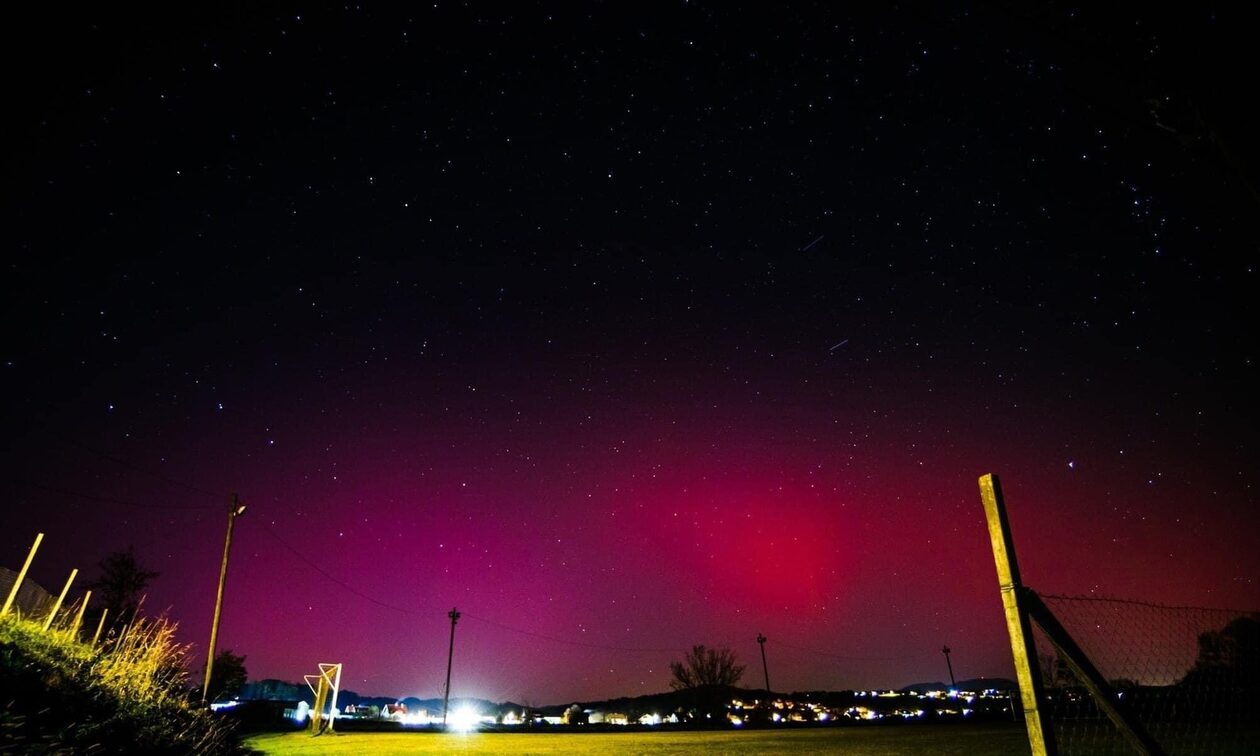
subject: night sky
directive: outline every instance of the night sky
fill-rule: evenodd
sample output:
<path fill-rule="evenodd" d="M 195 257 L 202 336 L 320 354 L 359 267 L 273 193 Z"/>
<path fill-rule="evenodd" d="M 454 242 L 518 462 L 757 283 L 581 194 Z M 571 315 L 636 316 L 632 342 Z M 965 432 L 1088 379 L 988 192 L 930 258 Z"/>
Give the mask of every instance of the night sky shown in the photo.
<path fill-rule="evenodd" d="M 207 640 L 230 492 L 250 507 L 237 524 L 219 646 L 246 655 L 251 678 L 299 679 L 319 662 L 344 662 L 344 686 L 370 695 L 441 695 L 451 606 L 459 606 L 452 694 L 540 704 L 664 691 L 671 661 L 693 643 L 731 646 L 750 667 L 744 684 L 761 685 L 756 635 L 764 632 L 772 685 L 783 690 L 888 686 L 948 678 L 939 648 L 948 642 L 958 678 L 1013 674 L 976 477 L 1002 475 L 1026 583 L 1044 591 L 1213 607 L 1260 607 L 1260 530 L 1255 526 L 1257 173 L 1251 19 L 1194 4 L 1165 15 L 1067 7 L 850 12 L 824 5 L 726 7 L 722 2 L 627 7 L 512 4 L 510 13 L 440 1 L 399 11 L 373 4 L 310 8 L 24 10 L 4 24 L 3 359 L 2 565 L 17 568 L 37 530 L 47 534 L 31 576 L 49 589 L 128 545 L 156 571 L 145 607 L 178 620 L 199 668 Z"/>

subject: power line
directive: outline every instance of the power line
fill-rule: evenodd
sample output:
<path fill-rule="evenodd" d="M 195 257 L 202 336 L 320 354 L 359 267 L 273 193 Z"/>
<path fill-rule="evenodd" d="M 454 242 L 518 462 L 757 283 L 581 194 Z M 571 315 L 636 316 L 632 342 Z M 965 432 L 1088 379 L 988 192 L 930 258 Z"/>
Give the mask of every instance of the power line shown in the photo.
<path fill-rule="evenodd" d="M 685 649 L 677 648 L 629 647 L 606 645 L 580 641 L 574 641 L 522 629 L 503 624 L 498 622 L 472 615 L 462 612 L 462 616 L 505 630 L 527 636 L 572 646 L 627 652 L 664 653 L 676 653 Z"/>
<path fill-rule="evenodd" d="M 132 463 L 108 453 L 88 446 L 74 439 L 63 439 L 57 438 L 68 445 L 95 455 L 136 472 L 161 481 L 171 486 L 184 489 L 193 493 L 214 497 L 219 495 L 189 483 L 171 477 L 165 474 Z"/>
<path fill-rule="evenodd" d="M 401 613 L 418 616 L 425 614 L 418 611 L 401 607 L 382 601 L 360 591 L 329 573 L 279 536 L 266 522 L 259 521 L 265 532 L 287 549 L 300 560 L 330 581 L 345 590 L 376 605 Z"/>
<path fill-rule="evenodd" d="M 428 612 L 398 606 L 381 600 L 362 592 L 326 571 L 315 562 L 285 540 L 266 523 L 259 521 L 263 528 L 269 535 L 305 564 L 315 570 L 326 579 L 350 593 L 371 603 L 397 612 L 414 616 L 430 616 Z M 523 629 L 461 611 L 462 616 L 500 629 L 523 635 L 566 645 L 613 651 L 632 652 L 673 653 L 680 649 L 618 646 L 571 640 Z"/>
<path fill-rule="evenodd" d="M 29 429 L 32 433 L 40 435 L 65 448 L 72 448 L 89 453 L 138 473 L 154 478 L 174 487 L 181 488 L 194 493 L 215 497 L 220 495 L 154 470 L 139 465 L 83 443 L 77 439 L 54 432 L 45 427 L 36 427 Z"/>
<path fill-rule="evenodd" d="M 368 602 L 389 610 L 413 616 L 428 616 L 427 612 L 402 607 L 379 599 L 361 591 L 330 573 L 289 543 L 264 521 L 257 520 L 266 533 L 302 562 L 340 588 Z M 565 639 L 516 627 L 475 615 L 464 614 L 470 619 L 507 631 L 564 645 L 622 652 L 651 653 L 674 653 L 680 649 L 617 646 Z M 151 504 L 78 492 L 28 481 L 10 480 L 12 484 L 103 503 L 108 503 L 144 509 L 153 509 L 169 511 L 206 511 L 218 509 L 217 505 L 182 506 Z M 144 469 L 85 446 L 78 445 L 85 450 L 97 454 L 132 470 L 161 479 L 169 484 L 202 494 L 213 495 L 197 487 Z"/>
<path fill-rule="evenodd" d="M 136 508 L 169 511 L 207 511 L 219 508 L 211 505 L 186 506 L 146 503 L 111 497 L 90 494 L 28 481 L 13 479 L 7 479 L 8 483 L 16 486 L 35 489 L 66 496 L 104 503 L 116 504 Z"/>
<path fill-rule="evenodd" d="M 1115 598 L 1106 596 L 1075 596 L 1056 594 L 1037 594 L 1044 599 L 1065 601 L 1107 603 L 1163 610 L 1211 612 L 1253 615 L 1259 613 L 1253 609 L 1248 610 L 1233 608 L 1186 606 L 1172 606 L 1145 601 Z"/>
<path fill-rule="evenodd" d="M 781 641 L 776 641 L 776 645 L 782 646 L 824 657 L 847 661 L 866 661 L 885 662 L 915 660 L 935 655 L 936 651 L 921 653 L 879 657 L 842 655 L 818 650 Z"/>

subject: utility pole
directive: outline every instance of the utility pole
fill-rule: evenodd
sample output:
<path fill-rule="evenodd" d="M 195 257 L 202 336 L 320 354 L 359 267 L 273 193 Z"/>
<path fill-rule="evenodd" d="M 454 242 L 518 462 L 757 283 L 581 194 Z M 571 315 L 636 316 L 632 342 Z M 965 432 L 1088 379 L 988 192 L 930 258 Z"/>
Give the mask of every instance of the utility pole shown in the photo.
<path fill-rule="evenodd" d="M 761 656 L 763 663 L 763 671 L 765 679 L 765 686 L 768 694 L 770 691 L 768 676 L 768 668 L 766 662 L 765 650 L 764 645 L 767 639 L 763 634 L 759 633 L 756 639 L 760 647 Z"/>
<path fill-rule="evenodd" d="M 952 664 L 950 661 L 950 656 L 951 650 L 946 644 L 942 649 L 942 653 L 944 654 L 949 672 L 951 683 L 951 689 L 956 688 L 956 684 L 954 674 L 952 670 Z"/>
<path fill-rule="evenodd" d="M 208 694 L 211 680 L 221 615 L 221 610 L 228 565 L 231 542 L 235 520 L 245 512 L 246 507 L 240 501 L 238 494 L 232 493 L 228 507 L 228 519 L 225 540 L 212 623 L 212 628 L 209 642 L 203 687 L 202 705 L 208 705 Z"/>
<path fill-rule="evenodd" d="M 451 625 L 450 642 L 448 650 L 448 667 L 447 671 L 443 705 L 443 726 L 445 729 L 447 722 L 448 705 L 449 699 L 452 660 L 453 658 L 453 644 L 456 624 L 461 615 L 455 607 L 447 614 L 451 621 Z"/>

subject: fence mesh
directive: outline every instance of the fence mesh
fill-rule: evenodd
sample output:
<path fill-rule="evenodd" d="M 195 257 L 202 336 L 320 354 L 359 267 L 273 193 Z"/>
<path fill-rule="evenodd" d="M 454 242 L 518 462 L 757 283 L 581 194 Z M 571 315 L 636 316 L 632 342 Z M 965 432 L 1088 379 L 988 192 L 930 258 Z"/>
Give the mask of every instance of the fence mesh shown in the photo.
<path fill-rule="evenodd" d="M 11 610 L 19 613 L 24 616 L 36 616 L 40 614 L 47 614 L 56 599 L 49 592 L 28 578 L 22 583 Z M 0 602 L 4 601 L 16 580 L 18 574 L 11 569 L 0 567 Z"/>
<path fill-rule="evenodd" d="M 1260 613 L 1167 606 L 1107 598 L 1042 595 L 1042 599 L 1111 686 L 1121 701 L 1170 756 L 1260 754 L 1260 703 L 1257 699 L 1260 656 Z M 1135 751 L 1105 715 L 1038 627 L 1034 635 L 1056 739 L 1062 756 L 1127 756 Z"/>

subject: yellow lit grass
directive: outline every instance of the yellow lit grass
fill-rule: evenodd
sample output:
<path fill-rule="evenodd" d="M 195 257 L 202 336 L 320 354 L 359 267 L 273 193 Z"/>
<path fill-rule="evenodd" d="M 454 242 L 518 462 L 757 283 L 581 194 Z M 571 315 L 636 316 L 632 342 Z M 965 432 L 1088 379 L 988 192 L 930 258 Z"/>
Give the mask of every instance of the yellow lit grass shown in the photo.
<path fill-rule="evenodd" d="M 176 641 L 177 624 L 164 617 L 139 618 L 95 647 L 81 642 L 64 629 L 42 630 L 42 623 L 11 614 L 0 619 L 0 649 L 20 655 L 40 670 L 41 687 L 65 691 L 66 701 L 77 701 L 83 712 L 64 712 L 63 725 L 71 728 L 35 735 L 63 745 L 71 751 L 103 749 L 116 751 L 123 745 L 114 741 L 121 736 L 131 738 L 130 749 L 177 753 L 240 753 L 240 748 L 229 729 L 209 714 L 190 705 L 185 662 L 190 646 Z"/>
<path fill-rule="evenodd" d="M 187 675 L 183 663 L 188 654 L 189 646 L 175 641 L 176 624 L 163 617 L 153 619 L 137 619 L 106 644 L 106 651 L 93 655 L 91 671 L 101 684 L 113 690 L 122 698 L 135 703 L 148 705 L 172 699 L 183 700 Z"/>

